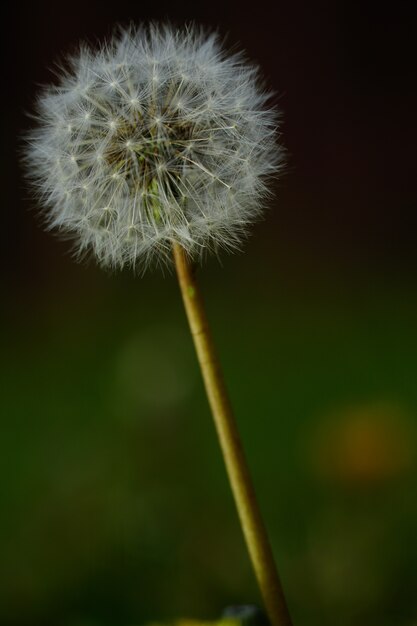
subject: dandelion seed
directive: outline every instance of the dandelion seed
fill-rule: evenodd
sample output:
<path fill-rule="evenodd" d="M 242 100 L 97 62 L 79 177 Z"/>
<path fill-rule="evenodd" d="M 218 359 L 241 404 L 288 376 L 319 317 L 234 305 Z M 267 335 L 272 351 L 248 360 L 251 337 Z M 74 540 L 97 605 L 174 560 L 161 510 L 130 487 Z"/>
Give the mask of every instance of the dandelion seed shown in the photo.
<path fill-rule="evenodd" d="M 71 59 L 68 71 L 62 74 L 60 85 L 44 89 L 39 99 L 37 128 L 29 133 L 26 154 L 27 170 L 39 193 L 48 222 L 73 238 L 77 252 L 92 251 L 102 266 L 116 267 L 131 266 L 142 271 L 150 261 L 167 261 L 173 242 L 182 245 L 191 257 L 200 257 L 206 250 L 237 249 L 247 234 L 247 227 L 261 214 L 263 202 L 268 193 L 268 179 L 280 169 L 283 153 L 276 141 L 277 110 L 267 106 L 268 94 L 260 87 L 259 71 L 240 54 L 228 55 L 221 47 L 217 36 L 192 27 L 182 30 L 153 26 L 149 28 L 132 28 L 120 31 L 97 52 L 84 47 Z M 114 215 L 110 225 L 85 219 L 104 201 L 112 202 Z M 74 192 L 68 196 L 60 183 L 61 172 L 54 165 L 61 156 L 68 154 L 74 169 L 66 168 L 67 186 Z M 146 192 L 152 192 L 154 209 L 150 210 Z M 136 226 L 133 237 L 128 225 L 133 222 Z M 124 184 L 111 184 L 123 175 Z M 58 132 L 65 127 L 68 133 Z"/>

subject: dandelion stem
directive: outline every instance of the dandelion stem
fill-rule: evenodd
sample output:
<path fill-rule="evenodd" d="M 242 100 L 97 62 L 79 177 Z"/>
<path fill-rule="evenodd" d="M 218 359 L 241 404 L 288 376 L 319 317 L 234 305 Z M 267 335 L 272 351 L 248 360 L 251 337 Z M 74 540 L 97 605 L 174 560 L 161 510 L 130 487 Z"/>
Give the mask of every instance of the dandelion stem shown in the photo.
<path fill-rule="evenodd" d="M 208 324 L 203 302 L 194 273 L 184 250 L 179 244 L 173 243 L 173 251 L 176 269 L 183 299 L 209 402 L 212 412 L 227 472 L 250 557 L 270 621 L 273 626 L 288 626 L 292 624 L 264 524 L 261 515 L 230 402 L 228 396 Z"/>

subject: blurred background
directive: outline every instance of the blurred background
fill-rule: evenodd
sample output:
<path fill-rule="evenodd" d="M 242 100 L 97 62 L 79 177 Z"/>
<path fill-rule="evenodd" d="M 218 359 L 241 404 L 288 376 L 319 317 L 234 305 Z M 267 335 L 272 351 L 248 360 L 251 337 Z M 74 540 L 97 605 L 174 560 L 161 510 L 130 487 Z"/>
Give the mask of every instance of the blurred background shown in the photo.
<path fill-rule="evenodd" d="M 66 2 L 9 3 L 3 26 L 2 160 L 2 374 L 0 442 L 0 624 L 7 626 L 130 626 L 182 617 L 216 619 L 226 605 L 260 602 L 234 509 L 174 276 L 155 272 L 137 279 L 128 272 L 108 276 L 91 264 L 76 265 L 71 258 L 70 245 L 44 232 L 18 164 L 19 135 L 32 124 L 28 116 L 39 84 L 50 82 L 53 62 L 83 39 L 94 41 L 110 34 L 115 22 L 169 19 L 179 24 L 191 19 L 216 28 L 260 63 L 284 113 L 283 141 L 288 151 L 287 173 L 276 186 L 276 197 L 241 254 L 209 260 L 199 274 L 258 493 L 296 626 L 414 626 L 417 622 L 417 273 L 415 157 L 414 19 L 406 3 L 288 2 L 187 1 L 143 3 L 124 0 L 116 2 Z"/>

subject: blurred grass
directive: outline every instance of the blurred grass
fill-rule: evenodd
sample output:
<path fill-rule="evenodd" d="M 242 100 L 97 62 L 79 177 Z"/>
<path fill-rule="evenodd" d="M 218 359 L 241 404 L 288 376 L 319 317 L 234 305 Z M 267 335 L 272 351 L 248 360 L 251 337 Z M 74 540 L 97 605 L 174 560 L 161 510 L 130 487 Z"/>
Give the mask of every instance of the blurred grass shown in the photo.
<path fill-rule="evenodd" d="M 125 275 L 112 277 L 76 269 L 77 281 L 50 286 L 18 297 L 4 312 L 0 491 L 4 511 L 0 519 L 0 623 L 22 625 L 129 625 L 190 616 L 215 620 L 226 605 L 259 601 L 228 487 L 174 278 L 152 275 L 139 280 Z M 242 256 L 221 270 L 214 265 L 201 272 L 210 316 L 262 506 L 296 624 L 310 626 L 409 626 L 417 619 L 416 580 L 417 556 L 416 439 L 417 417 L 417 291 L 395 281 L 289 285 L 275 275 L 260 276 Z"/>

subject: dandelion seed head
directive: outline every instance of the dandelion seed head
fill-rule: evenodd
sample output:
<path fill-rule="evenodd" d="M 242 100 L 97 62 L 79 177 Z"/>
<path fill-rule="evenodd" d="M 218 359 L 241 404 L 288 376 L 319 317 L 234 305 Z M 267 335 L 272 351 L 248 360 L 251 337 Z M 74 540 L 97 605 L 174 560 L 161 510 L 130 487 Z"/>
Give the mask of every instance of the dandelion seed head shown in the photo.
<path fill-rule="evenodd" d="M 151 26 L 120 30 L 97 51 L 82 46 L 61 73 L 59 85 L 44 88 L 38 99 L 37 125 L 27 136 L 25 155 L 26 169 L 45 209 L 45 216 L 50 227 L 72 237 L 78 254 L 93 252 L 101 266 L 117 268 L 131 266 L 141 271 L 151 262 L 169 260 L 173 241 L 181 244 L 192 258 L 200 257 L 207 251 L 239 248 L 249 227 L 260 215 L 268 192 L 268 182 L 282 167 L 283 151 L 277 142 L 278 113 L 276 108 L 268 105 L 269 94 L 264 91 L 258 69 L 247 61 L 242 53 L 230 54 L 222 48 L 217 35 L 191 26 L 178 30 L 170 26 Z"/>

